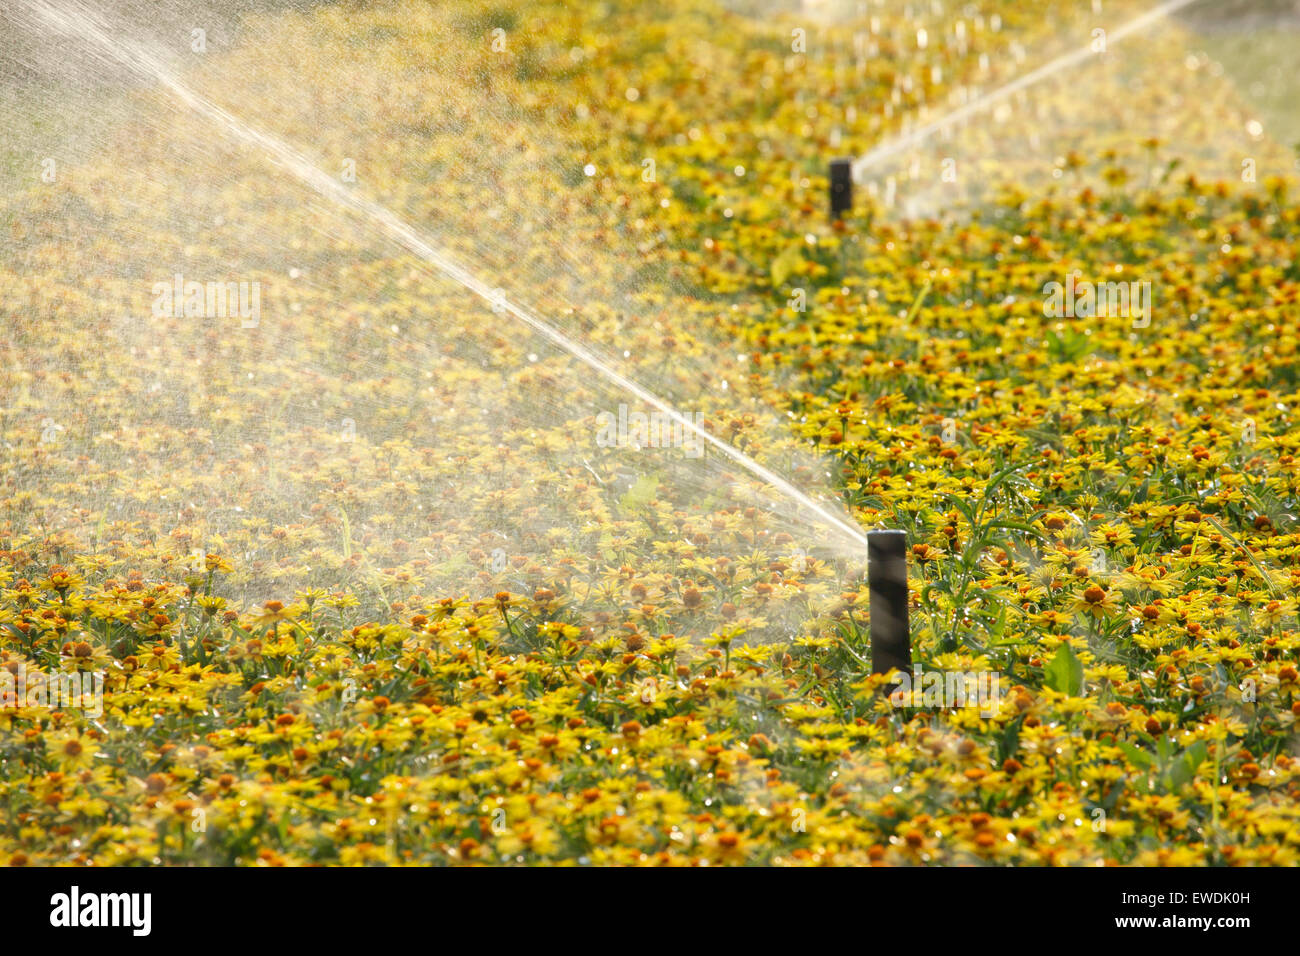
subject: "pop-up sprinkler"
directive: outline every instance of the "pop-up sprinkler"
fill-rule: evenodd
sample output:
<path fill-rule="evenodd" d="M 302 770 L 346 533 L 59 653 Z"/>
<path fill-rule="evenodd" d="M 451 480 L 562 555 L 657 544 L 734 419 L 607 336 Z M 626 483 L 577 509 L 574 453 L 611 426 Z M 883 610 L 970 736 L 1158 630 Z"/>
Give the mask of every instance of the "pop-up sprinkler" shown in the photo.
<path fill-rule="evenodd" d="M 908 615 L 908 597 L 905 532 L 898 530 L 877 530 L 867 532 L 871 663 L 873 673 L 884 674 L 894 669 L 912 674 L 912 659 Z"/>
<path fill-rule="evenodd" d="M 830 218 L 832 222 L 842 221 L 852 207 L 853 196 L 852 173 L 852 159 L 842 158 L 830 161 L 830 178 L 829 182 L 830 204 Z"/>

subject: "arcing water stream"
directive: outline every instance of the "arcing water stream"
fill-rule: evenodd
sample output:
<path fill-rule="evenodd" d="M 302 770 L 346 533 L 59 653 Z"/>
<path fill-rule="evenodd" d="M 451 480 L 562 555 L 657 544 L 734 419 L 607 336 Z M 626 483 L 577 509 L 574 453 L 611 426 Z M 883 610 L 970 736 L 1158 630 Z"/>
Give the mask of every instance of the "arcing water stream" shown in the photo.
<path fill-rule="evenodd" d="M 119 63 L 138 76 L 161 84 L 183 104 L 218 127 L 226 135 L 258 151 L 315 192 L 357 216 L 484 301 L 517 320 L 627 394 L 648 405 L 769 486 L 809 517 L 807 521 L 830 532 L 838 549 L 862 553 L 867 537 L 847 518 L 834 513 L 795 486 L 790 481 L 704 429 L 645 386 L 625 376 L 590 349 L 527 308 L 504 299 L 494 285 L 435 246 L 429 237 L 382 205 L 350 191 L 285 142 L 249 125 L 184 84 L 160 59 L 144 47 L 118 37 L 94 10 L 77 0 L 21 0 L 48 30 L 73 38 L 97 55 Z"/>
<path fill-rule="evenodd" d="M 1096 52 L 1092 47 L 1086 46 L 1074 50 L 1015 78 L 1002 86 L 916 128 L 885 141 L 853 161 L 854 178 L 860 180 L 868 170 L 922 143 L 930 137 L 970 117 L 991 109 L 1009 98 L 1093 57 Z M 1200 0 L 1167 0 L 1106 34 L 1106 44 L 1113 44 L 1150 27 L 1172 14 Z"/>

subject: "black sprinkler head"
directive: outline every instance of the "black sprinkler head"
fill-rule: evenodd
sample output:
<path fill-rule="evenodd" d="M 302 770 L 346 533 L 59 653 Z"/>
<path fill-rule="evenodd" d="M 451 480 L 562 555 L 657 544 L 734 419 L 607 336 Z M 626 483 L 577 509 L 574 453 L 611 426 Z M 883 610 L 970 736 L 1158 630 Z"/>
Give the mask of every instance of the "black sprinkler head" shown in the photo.
<path fill-rule="evenodd" d="M 851 211 L 853 199 L 852 160 L 845 158 L 831 160 L 829 185 L 830 203 L 830 217 L 832 222 L 840 221 Z"/>
<path fill-rule="evenodd" d="M 912 673 L 912 660 L 908 614 L 908 597 L 906 551 L 906 533 L 899 530 L 868 531 L 868 574 L 871 660 L 873 673 L 884 674 L 894 669 Z"/>

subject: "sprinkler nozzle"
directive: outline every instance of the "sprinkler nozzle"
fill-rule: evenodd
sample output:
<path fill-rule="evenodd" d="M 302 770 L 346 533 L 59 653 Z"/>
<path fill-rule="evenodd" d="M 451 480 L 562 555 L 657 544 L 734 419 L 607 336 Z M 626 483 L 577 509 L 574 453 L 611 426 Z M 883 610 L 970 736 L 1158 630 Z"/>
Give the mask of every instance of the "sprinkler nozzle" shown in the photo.
<path fill-rule="evenodd" d="M 873 674 L 884 674 L 894 669 L 912 673 L 912 660 L 908 614 L 908 597 L 906 551 L 906 533 L 900 530 L 868 531 L 868 574 L 871 660 Z"/>
<path fill-rule="evenodd" d="M 832 222 L 839 221 L 851 210 L 853 198 L 852 169 L 852 160 L 847 158 L 833 159 L 830 163 L 829 189 L 830 199 L 830 217 Z"/>

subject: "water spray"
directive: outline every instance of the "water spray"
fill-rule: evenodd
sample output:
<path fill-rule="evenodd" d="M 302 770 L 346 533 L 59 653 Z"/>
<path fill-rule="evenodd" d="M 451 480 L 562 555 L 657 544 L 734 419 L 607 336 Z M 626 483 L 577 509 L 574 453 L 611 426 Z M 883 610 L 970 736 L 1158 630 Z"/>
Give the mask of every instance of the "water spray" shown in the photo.
<path fill-rule="evenodd" d="M 68 3 L 57 0 L 21 0 L 52 30 L 74 37 L 142 77 L 160 83 L 181 102 L 210 121 L 230 137 L 256 149 L 326 199 L 374 224 L 381 232 L 502 313 L 506 313 L 641 402 L 657 410 L 753 476 L 769 485 L 811 515 L 814 521 L 840 538 L 842 544 L 859 554 L 868 541 L 860 528 L 827 509 L 786 479 L 708 431 L 642 385 L 617 371 L 597 354 L 527 308 L 504 299 L 499 290 L 433 244 L 430 238 L 381 204 L 352 192 L 287 143 L 250 125 L 188 87 L 154 55 L 141 46 L 116 37 L 96 18 L 95 11 L 80 3 Z"/>
<path fill-rule="evenodd" d="M 1002 102 L 1014 95 L 1066 69 L 1080 64 L 1097 54 L 1090 45 L 1064 55 L 1037 68 L 949 113 L 883 143 L 852 162 L 853 180 L 862 182 L 865 173 L 882 162 L 918 145 L 934 134 Z M 1113 44 L 1144 30 L 1165 17 L 1201 0 L 1167 0 L 1107 34 L 1107 44 Z M 832 208 L 835 202 L 834 184 L 832 183 Z"/>

